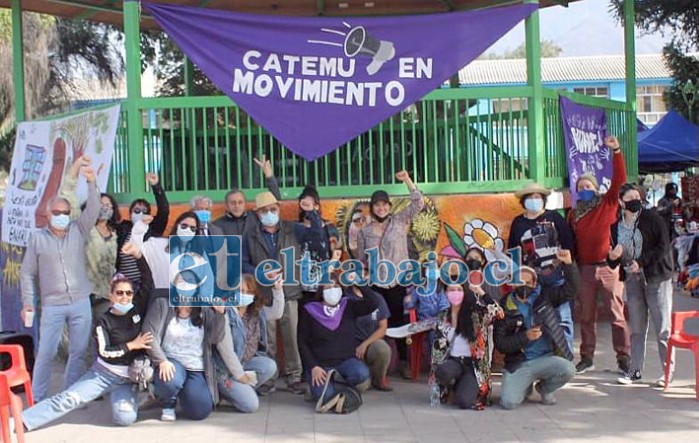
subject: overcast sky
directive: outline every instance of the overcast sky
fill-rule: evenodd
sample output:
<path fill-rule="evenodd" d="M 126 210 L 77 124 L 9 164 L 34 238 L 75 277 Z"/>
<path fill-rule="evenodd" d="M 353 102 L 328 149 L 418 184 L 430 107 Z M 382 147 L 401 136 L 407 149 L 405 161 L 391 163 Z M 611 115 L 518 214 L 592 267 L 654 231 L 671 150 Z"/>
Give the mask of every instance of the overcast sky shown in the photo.
<path fill-rule="evenodd" d="M 609 0 L 583 0 L 571 3 L 568 7 L 556 6 L 543 9 L 540 13 L 541 23 L 541 38 L 555 41 L 563 50 L 562 56 L 572 56 L 618 54 L 623 54 L 623 29 L 609 13 Z M 661 53 L 663 45 L 671 39 L 658 34 L 648 35 L 641 35 L 637 29 L 636 50 L 637 54 Z M 520 24 L 491 47 L 487 52 L 501 53 L 515 48 L 524 42 L 524 25 Z"/>

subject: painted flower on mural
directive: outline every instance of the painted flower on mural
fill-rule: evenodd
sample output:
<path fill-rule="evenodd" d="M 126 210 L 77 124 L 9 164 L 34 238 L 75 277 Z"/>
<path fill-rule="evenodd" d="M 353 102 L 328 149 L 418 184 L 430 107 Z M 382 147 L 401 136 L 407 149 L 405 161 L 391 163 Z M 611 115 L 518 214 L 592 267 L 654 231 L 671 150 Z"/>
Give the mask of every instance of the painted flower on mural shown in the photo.
<path fill-rule="evenodd" d="M 412 231 L 418 240 L 423 242 L 427 242 L 436 240 L 439 234 L 441 227 L 439 219 L 435 211 L 424 211 L 419 213 L 413 218 L 412 227 Z"/>
<path fill-rule="evenodd" d="M 500 236 L 498 228 L 491 223 L 478 218 L 475 218 L 464 224 L 464 234 L 463 239 L 466 249 L 474 247 L 478 248 L 484 251 L 488 260 L 491 261 L 497 259 L 492 251 L 503 251 L 504 247 L 504 242 Z"/>

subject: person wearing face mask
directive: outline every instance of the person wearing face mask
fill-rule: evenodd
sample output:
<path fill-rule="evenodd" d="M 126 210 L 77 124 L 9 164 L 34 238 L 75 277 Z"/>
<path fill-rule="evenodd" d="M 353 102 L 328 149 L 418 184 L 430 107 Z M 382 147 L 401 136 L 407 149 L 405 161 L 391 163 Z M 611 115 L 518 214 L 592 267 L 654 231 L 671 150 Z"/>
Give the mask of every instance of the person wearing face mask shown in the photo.
<path fill-rule="evenodd" d="M 313 400 L 317 402 L 316 411 L 326 411 L 332 408 L 339 413 L 348 413 L 357 409 L 361 403 L 361 396 L 353 388 L 364 389 L 370 384 L 370 371 L 366 364 L 356 357 L 355 335 L 357 318 L 370 314 L 377 308 L 376 300 L 371 297 L 358 298 L 346 296 L 343 288 L 339 284 L 339 274 L 332 274 L 332 285 L 321 285 L 316 300 L 305 302 L 299 310 L 299 326 L 298 330 L 299 346 Z M 342 376 L 347 386 L 339 387 L 334 380 L 335 371 Z"/>
<path fill-rule="evenodd" d="M 580 269 L 580 290 L 575 302 L 576 313 L 579 313 L 579 318 L 581 335 L 580 360 L 576 367 L 576 371 L 581 374 L 594 369 L 594 356 L 596 345 L 597 298 L 598 292 L 602 293 L 603 305 L 607 315 L 611 320 L 612 340 L 619 371 L 625 373 L 629 370 L 630 352 L 629 332 L 624 314 L 623 283 L 619 281 L 618 270 L 610 268 L 607 264 L 606 258 L 610 242 L 610 227 L 616 220 L 619 209 L 618 192 L 626 180 L 626 172 L 623 157 L 618 140 L 612 136 L 605 139 L 605 144 L 612 153 L 612 179 L 606 194 L 600 195 L 598 182 L 594 175 L 584 174 L 577 179 L 578 200 L 569 214 L 569 219 L 575 238 L 575 256 Z"/>
<path fill-rule="evenodd" d="M 662 219 L 653 211 L 643 209 L 642 197 L 640 188 L 633 184 L 625 184 L 621 189 L 619 196 L 623 211 L 617 222 L 611 226 L 611 245 L 607 259 L 612 268 L 619 268 L 620 279 L 625 283 L 628 316 L 631 332 L 631 359 L 630 370 L 618 379 L 618 383 L 626 385 L 641 381 L 645 358 L 647 334 L 650 316 L 654 326 L 661 367 L 665 367 L 667 352 L 667 343 L 671 328 L 673 286 L 672 282 L 673 266 L 669 236 Z M 654 386 L 664 386 L 664 376 L 660 376 L 654 381 Z M 670 378 L 674 370 L 674 354 L 671 359 Z"/>
<path fill-rule="evenodd" d="M 89 370 L 77 381 L 62 392 L 44 400 L 25 410 L 22 417 L 26 429 L 30 431 L 43 426 L 67 414 L 104 395 L 109 394 L 113 422 L 120 426 L 129 426 L 136 421 L 138 412 L 137 385 L 130 379 L 129 366 L 136 358 L 143 358 L 153 339 L 152 334 L 141 331 L 145 309 L 147 305 L 151 286 L 150 281 L 144 281 L 140 293 L 134 294 L 132 283 L 122 275 L 118 274 L 111 282 L 109 295 L 110 308 L 99 316 L 94 332 L 97 354 L 97 359 Z"/>
<path fill-rule="evenodd" d="M 509 249 L 520 247 L 522 252 L 522 264 L 536 270 L 540 285 L 559 286 L 564 285 L 563 271 L 560 263 L 556 259 L 556 253 L 559 249 L 574 250 L 575 244 L 572 230 L 565 220 L 558 212 L 545 209 L 548 197 L 551 191 L 533 182 L 515 193 L 524 209 L 524 213 L 516 217 L 511 224 L 507 247 Z M 562 323 L 571 352 L 573 351 L 574 328 L 570 302 L 562 303 L 558 308 Z"/>
<path fill-rule="evenodd" d="M 242 249 L 242 272 L 255 275 L 257 265 L 268 259 L 277 261 L 286 269 L 285 263 L 287 255 L 279 253 L 284 249 L 293 248 L 295 260 L 300 260 L 298 239 L 296 239 L 294 222 L 280 220 L 280 204 L 271 192 L 266 191 L 257 194 L 254 211 L 260 222 L 259 226 L 246 232 L 243 238 Z M 281 332 L 284 361 L 283 371 L 286 377 L 287 390 L 296 394 L 305 394 L 305 385 L 301 381 L 302 367 L 298 349 L 297 335 L 298 319 L 298 302 L 302 296 L 302 289 L 300 285 L 285 285 L 284 290 L 285 300 L 283 317 L 278 321 Z M 277 344 L 277 321 L 268 321 L 268 351 L 271 357 L 276 358 Z M 266 302 L 272 300 L 272 288 L 261 286 L 259 291 Z M 274 392 L 274 379 L 270 379 L 265 386 L 258 389 L 264 392 Z M 287 266 L 293 269 L 295 282 L 301 280 L 298 263 Z"/>
<path fill-rule="evenodd" d="M 510 292 L 500 303 L 504 311 L 504 317 L 494 322 L 494 340 L 496 349 L 505 355 L 505 367 L 503 371 L 502 388 L 500 403 L 505 409 L 515 409 L 536 389 L 544 405 L 552 405 L 557 403 L 553 393 L 573 378 L 576 372 L 572 362 L 556 354 L 555 349 L 556 340 L 545 327 L 544 321 L 537 313 L 544 304 L 548 304 L 554 308 L 572 299 L 578 290 L 580 282 L 578 269 L 573 263 L 570 250 L 559 250 L 556 257 L 563 265 L 565 283 L 561 286 L 543 286 L 538 284 L 536 271 L 531 268 L 525 267 L 520 268 L 522 285 L 512 285 Z M 564 336 L 560 335 L 561 346 L 566 346 Z"/>
<path fill-rule="evenodd" d="M 101 207 L 99 193 L 95 181 L 95 174 L 85 157 L 80 170 L 87 181 L 88 193 L 86 207 L 75 222 L 70 221 L 71 207 L 68 201 L 59 197 L 52 198 L 46 207 L 51 216 L 49 225 L 32 233 L 27 245 L 20 270 L 20 280 L 23 308 L 21 314 L 24 321 L 28 312 L 34 312 L 38 297 L 42 308 L 39 332 L 39 341 L 33 375 L 32 388 L 36 399 L 41 400 L 46 397 L 52 370 L 52 362 L 57 353 L 64 325 L 68 324 L 69 344 L 69 355 L 64 378 L 64 389 L 76 382 L 85 371 L 85 355 L 88 344 L 92 322 L 89 296 L 93 289 L 87 277 L 85 244 L 98 219 Z"/>
<path fill-rule="evenodd" d="M 413 217 L 423 209 L 424 205 L 423 196 L 406 171 L 401 171 L 396 174 L 396 179 L 405 184 L 409 192 L 409 205 L 401 211 L 395 213 L 391 213 L 392 204 L 387 193 L 382 190 L 375 191 L 371 196 L 370 209 L 372 221 L 360 230 L 357 241 L 358 258 L 366 266 L 368 262 L 367 250 L 378 248 L 378 259 L 391 261 L 396 267 L 403 261 L 410 259 L 408 248 L 408 233 Z M 389 307 L 391 314 L 389 321 L 389 328 L 402 326 L 405 322 L 403 302 L 406 294 L 406 288 L 394 281 L 383 284 L 377 284 L 373 286 L 374 290 L 382 295 Z M 407 349 L 405 340 L 396 340 L 398 352 L 401 363 L 401 374 L 405 377 L 410 375 L 407 363 Z M 386 281 L 385 266 L 380 266 L 377 273 L 381 282 Z"/>
<path fill-rule="evenodd" d="M 319 264 L 332 258 L 339 259 L 342 251 L 338 244 L 339 234 L 335 225 L 321 218 L 320 207 L 320 197 L 316 189 L 308 184 L 304 189 L 299 197 L 299 221 L 295 225 L 295 234 L 300 246 L 299 252 L 302 258 L 307 252 L 312 263 L 309 267 L 306 281 L 302 279 L 301 284 L 305 297 L 314 297 L 317 290 L 318 284 L 314 283 L 321 278 L 322 268 Z"/>
<path fill-rule="evenodd" d="M 190 201 L 190 205 L 191 211 L 195 213 L 199 221 L 200 228 L 196 235 L 201 235 L 205 236 L 212 235 L 224 235 L 223 230 L 217 225 L 211 223 L 211 214 L 212 202 L 210 198 L 198 195 L 193 197 Z"/>
<path fill-rule="evenodd" d="M 109 296 L 110 292 L 109 282 L 114 274 L 117 256 L 117 227 L 120 222 L 116 203 L 113 197 L 105 193 L 101 195 L 101 207 L 97 222 L 89 234 L 85 247 L 87 270 L 87 276 L 93 290 L 90 298 L 94 327 L 101 314 L 109 308 L 110 302 Z M 66 199 L 72 208 L 70 218 L 76 220 L 84 208 L 79 205 L 76 191 L 79 171 L 85 159 L 79 158 L 72 166 L 70 172 L 64 179 L 59 190 L 58 196 Z M 69 346 L 67 332 L 64 328 L 60 348 L 67 350 Z M 88 363 L 92 363 L 93 351 L 94 347 L 91 336 L 87 355 Z"/>
<path fill-rule="evenodd" d="M 670 240 L 674 240 L 677 236 L 677 233 L 674 227 L 675 222 L 678 218 L 682 218 L 682 201 L 678 195 L 678 187 L 675 182 L 666 183 L 664 196 L 658 201 L 657 208 L 657 214 L 661 216 L 666 226 Z"/>
<path fill-rule="evenodd" d="M 503 311 L 495 301 L 479 286 L 469 285 L 467 289 L 460 285 L 446 284 L 445 291 L 450 304 L 450 309 L 440 314 L 436 329 L 436 338 L 432 347 L 432 363 L 429 382 L 438 384 L 441 402 L 446 402 L 453 390 L 455 403 L 462 409 L 483 410 L 490 402 L 491 383 L 490 374 L 492 331 L 492 324 L 495 319 L 503 317 Z M 451 276 L 452 282 L 457 276 Z"/>
<path fill-rule="evenodd" d="M 144 235 L 144 242 L 151 237 L 161 237 L 165 231 L 169 216 L 169 203 L 162 187 L 159 182 L 158 174 L 154 173 L 146 173 L 146 181 L 150 186 L 156 201 L 157 212 L 155 216 L 151 216 L 151 205 L 146 199 L 137 199 L 132 202 L 129 208 L 130 219 L 117 222 L 116 227 L 118 252 L 116 266 L 116 270 L 130 279 L 136 288 L 139 287 L 141 274 L 135 261 L 131 255 L 122 253 L 123 246 L 131 241 L 131 236 L 134 225 L 145 218 L 152 217 L 149 223 L 149 229 Z M 115 213 L 118 213 L 118 208 L 115 206 Z"/>
<path fill-rule="evenodd" d="M 226 311 L 230 332 L 226 340 L 230 341 L 243 370 L 247 373 L 254 372 L 255 378 L 249 382 L 240 382 L 241 376 L 237 377 L 230 372 L 218 353 L 214 353 L 214 362 L 216 367 L 218 388 L 221 398 L 227 400 L 240 412 L 251 413 L 257 411 L 259 404 L 258 394 L 265 395 L 269 392 L 260 389 L 273 377 L 277 370 L 276 362 L 267 354 L 268 342 L 267 321 L 276 321 L 282 317 L 284 308 L 284 296 L 282 288 L 282 280 L 278 279 L 272 290 L 273 298 L 271 306 L 266 306 L 259 290 L 254 275 L 244 273 L 241 277 L 239 305 L 226 307 Z"/>
<path fill-rule="evenodd" d="M 225 211 L 223 216 L 213 221 L 213 224 L 221 228 L 224 235 L 238 235 L 243 236 L 247 230 L 255 228 L 259 225 L 259 221 L 254 212 L 246 210 L 246 197 L 242 190 L 238 189 L 233 189 L 226 194 L 224 201 Z M 264 174 L 266 187 L 278 200 L 282 200 L 277 179 L 274 175 L 270 161 L 263 155 L 261 159 L 254 159 L 257 166 L 261 168 Z"/>

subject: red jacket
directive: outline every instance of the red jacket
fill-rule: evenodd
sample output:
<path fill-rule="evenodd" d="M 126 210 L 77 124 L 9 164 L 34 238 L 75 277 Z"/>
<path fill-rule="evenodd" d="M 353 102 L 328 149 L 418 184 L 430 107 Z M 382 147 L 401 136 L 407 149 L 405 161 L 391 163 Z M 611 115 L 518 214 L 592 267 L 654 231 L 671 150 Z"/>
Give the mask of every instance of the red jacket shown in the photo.
<path fill-rule="evenodd" d="M 623 154 L 617 152 L 613 157 L 613 164 L 612 181 L 609 189 L 598 206 L 591 210 L 575 223 L 574 218 L 574 211 L 571 211 L 571 225 L 575 236 L 577 259 L 578 264 L 588 265 L 606 262 L 606 258 L 610 247 L 610 226 L 616 222 L 619 209 L 619 196 L 620 189 L 627 179 Z"/>

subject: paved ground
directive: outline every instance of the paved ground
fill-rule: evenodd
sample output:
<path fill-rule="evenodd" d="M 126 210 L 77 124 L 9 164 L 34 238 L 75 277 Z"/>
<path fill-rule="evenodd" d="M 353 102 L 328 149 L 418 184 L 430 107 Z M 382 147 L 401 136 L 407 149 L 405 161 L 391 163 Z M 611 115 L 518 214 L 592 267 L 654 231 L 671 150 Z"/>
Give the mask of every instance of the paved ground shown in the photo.
<path fill-rule="evenodd" d="M 528 402 L 516 411 L 505 411 L 496 405 L 481 412 L 456 410 L 451 407 L 430 407 L 426 383 L 394 382 L 395 391 L 391 393 L 367 392 L 364 397 L 364 406 L 356 413 L 346 416 L 314 414 L 311 403 L 305 403 L 302 398 L 280 390 L 261 401 L 261 410 L 254 414 L 244 415 L 222 407 L 210 418 L 202 422 L 179 421 L 175 423 L 163 423 L 158 420 L 159 410 L 144 411 L 136 424 L 129 428 L 120 428 L 110 425 L 109 405 L 103 401 L 93 403 L 86 409 L 73 412 L 57 423 L 27 435 L 28 443 L 51 442 L 88 443 L 166 442 L 209 443 L 241 441 L 246 442 L 346 442 L 366 441 L 375 442 L 424 442 L 499 441 L 552 442 L 593 441 L 697 442 L 699 438 L 699 402 L 695 400 L 693 363 L 689 352 L 679 351 L 675 381 L 668 394 L 644 384 L 625 387 L 616 384 L 617 373 L 610 371 L 616 365 L 611 350 L 609 325 L 600 326 L 596 371 L 576 377 L 573 382 L 558 393 L 558 406 L 545 407 L 536 401 Z M 654 342 L 649 346 L 645 376 L 651 381 L 661 374 Z M 699 310 L 699 299 L 693 299 L 683 294 L 675 294 L 675 310 Z M 499 377 L 495 377 L 494 398 L 499 398 Z M 699 334 L 699 322 L 690 325 L 692 331 Z M 58 373 L 53 383 L 56 389 L 61 385 Z"/>

